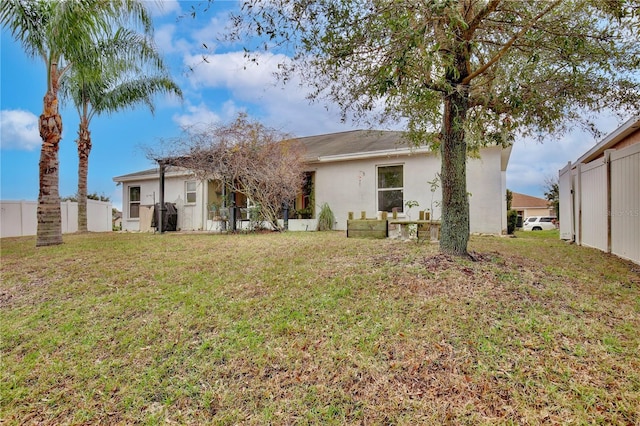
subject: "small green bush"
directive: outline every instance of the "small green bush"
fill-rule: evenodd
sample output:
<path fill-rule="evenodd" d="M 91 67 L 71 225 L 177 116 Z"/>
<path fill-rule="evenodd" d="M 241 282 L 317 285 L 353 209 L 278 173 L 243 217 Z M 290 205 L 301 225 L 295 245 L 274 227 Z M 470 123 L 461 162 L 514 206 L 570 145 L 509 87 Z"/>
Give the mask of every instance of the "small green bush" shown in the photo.
<path fill-rule="evenodd" d="M 332 230 L 335 222 L 335 216 L 331 209 L 329 205 L 325 201 L 321 206 L 320 212 L 318 216 L 318 220 L 317 231 L 323 231 Z"/>
<path fill-rule="evenodd" d="M 517 225 L 518 212 L 512 209 L 508 211 L 507 218 L 507 223 L 508 227 L 507 228 L 508 234 L 513 234 Z"/>

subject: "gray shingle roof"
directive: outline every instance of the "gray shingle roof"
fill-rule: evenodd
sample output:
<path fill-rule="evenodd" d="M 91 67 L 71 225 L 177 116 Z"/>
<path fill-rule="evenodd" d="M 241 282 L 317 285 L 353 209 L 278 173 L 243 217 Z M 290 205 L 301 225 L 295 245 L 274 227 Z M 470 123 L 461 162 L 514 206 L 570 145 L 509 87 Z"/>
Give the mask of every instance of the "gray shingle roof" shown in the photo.
<path fill-rule="evenodd" d="M 316 161 L 321 157 L 372 153 L 381 151 L 400 150 L 409 149 L 407 143 L 403 138 L 404 133 L 399 131 L 367 130 L 354 130 L 350 131 L 297 138 L 295 138 L 305 146 L 304 160 L 311 162 Z M 135 179 L 157 178 L 159 174 L 158 167 L 115 177 L 113 181 L 123 181 Z M 167 166 L 167 173 L 179 174 L 183 169 Z"/>
<path fill-rule="evenodd" d="M 157 167 L 141 171 L 114 177 L 113 180 L 117 182 L 122 181 L 138 180 L 151 179 L 155 179 L 159 177 L 159 168 Z M 167 166 L 165 173 L 168 175 L 189 175 L 190 173 L 186 170 L 182 168 L 171 166 Z"/>
<path fill-rule="evenodd" d="M 403 132 L 395 131 L 367 130 L 355 130 L 351 131 L 298 138 L 297 139 L 306 147 L 305 158 L 309 161 L 313 161 L 321 157 L 373 152 L 409 148 L 406 142 L 403 138 Z"/>

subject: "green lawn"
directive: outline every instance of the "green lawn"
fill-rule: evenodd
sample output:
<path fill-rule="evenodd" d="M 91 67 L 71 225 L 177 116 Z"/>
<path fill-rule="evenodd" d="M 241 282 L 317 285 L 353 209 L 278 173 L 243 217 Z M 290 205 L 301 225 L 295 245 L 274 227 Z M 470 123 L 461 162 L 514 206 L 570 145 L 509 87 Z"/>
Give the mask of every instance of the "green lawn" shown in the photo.
<path fill-rule="evenodd" d="M 640 267 L 594 250 L 559 242 L 557 232 L 517 233 L 517 238 L 473 237 L 470 246 L 480 260 L 476 262 L 439 255 L 435 245 L 402 242 L 347 239 L 338 232 L 241 235 L 129 234 L 66 235 L 62 246 L 35 248 L 35 238 L 3 239 L 1 245 L 0 325 L 2 354 L 0 424 L 404 424 L 604 424 L 640 425 Z"/>

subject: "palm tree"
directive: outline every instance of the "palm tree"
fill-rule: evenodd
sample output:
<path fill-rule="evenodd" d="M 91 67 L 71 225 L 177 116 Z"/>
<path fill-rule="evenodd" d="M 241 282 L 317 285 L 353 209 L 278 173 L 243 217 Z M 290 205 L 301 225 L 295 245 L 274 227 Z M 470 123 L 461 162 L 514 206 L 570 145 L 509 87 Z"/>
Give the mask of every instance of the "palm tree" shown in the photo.
<path fill-rule="evenodd" d="M 92 147 L 91 134 L 89 127 L 92 118 L 103 113 L 113 113 L 141 103 L 145 104 L 154 112 L 153 95 L 160 93 L 173 93 L 181 98 L 182 92 L 168 75 L 158 52 L 148 38 L 131 30 L 120 28 L 108 39 L 99 41 L 82 62 L 82 66 L 77 66 L 62 80 L 61 93 L 63 99 L 71 99 L 77 110 L 80 119 L 77 143 L 79 161 L 78 176 L 78 232 L 87 232 L 87 183 L 89 155 Z"/>
<path fill-rule="evenodd" d="M 59 113 L 58 100 L 58 92 L 61 78 L 73 68 L 82 58 L 87 56 L 86 49 L 94 45 L 94 41 L 99 39 L 101 34 L 109 33 L 116 23 L 130 23 L 141 24 L 146 32 L 150 33 L 152 29 L 150 16 L 141 2 L 133 0 L 108 1 L 98 0 L 1 0 L 0 5 L 0 25 L 9 29 L 12 35 L 22 46 L 28 55 L 42 59 L 47 69 L 47 87 L 43 102 L 43 112 L 39 119 L 39 129 L 42 140 L 39 168 L 38 224 L 36 246 L 44 246 L 62 244 L 62 237 L 59 186 L 59 165 L 58 154 L 62 131 L 62 119 Z"/>

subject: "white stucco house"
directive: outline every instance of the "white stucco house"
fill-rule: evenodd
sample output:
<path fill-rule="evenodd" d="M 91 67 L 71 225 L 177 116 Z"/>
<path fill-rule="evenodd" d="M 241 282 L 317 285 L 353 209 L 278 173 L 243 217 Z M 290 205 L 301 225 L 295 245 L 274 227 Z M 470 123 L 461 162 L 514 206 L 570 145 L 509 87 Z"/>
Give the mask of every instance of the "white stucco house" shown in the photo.
<path fill-rule="evenodd" d="M 635 116 L 597 143 L 573 163 L 569 162 L 559 173 L 560 221 L 560 238 L 574 241 L 578 244 L 596 248 L 640 264 L 640 116 Z"/>
<path fill-rule="evenodd" d="M 290 214 L 289 230 L 315 230 L 317 207 L 326 202 L 335 214 L 337 230 L 346 230 L 348 213 L 353 211 L 359 218 L 360 212 L 365 211 L 367 217 L 375 217 L 382 211 L 398 211 L 400 218 L 417 219 L 419 210 L 430 210 L 434 219 L 439 219 L 441 194 L 439 186 L 433 193 L 430 184 L 440 171 L 440 157 L 426 148 L 410 148 L 404 143 L 401 132 L 368 130 L 352 131 L 299 138 L 305 149 L 307 183 Z M 472 233 L 501 234 L 506 232 L 506 170 L 512 148 L 493 146 L 480 149 L 479 158 L 469 158 L 467 166 L 467 183 L 470 196 L 470 229 Z M 218 203 L 223 191 L 218 182 L 196 180 L 187 170 L 168 166 L 165 173 L 164 201 L 175 203 L 178 211 L 178 228 L 182 230 L 218 230 L 212 218 L 212 206 Z M 159 168 L 114 177 L 114 181 L 123 186 L 123 210 L 122 229 L 132 231 L 151 231 L 152 206 L 160 200 Z M 250 206 L 250 201 L 238 194 L 235 201 L 239 207 Z M 406 201 L 414 201 L 419 204 L 408 209 Z"/>

